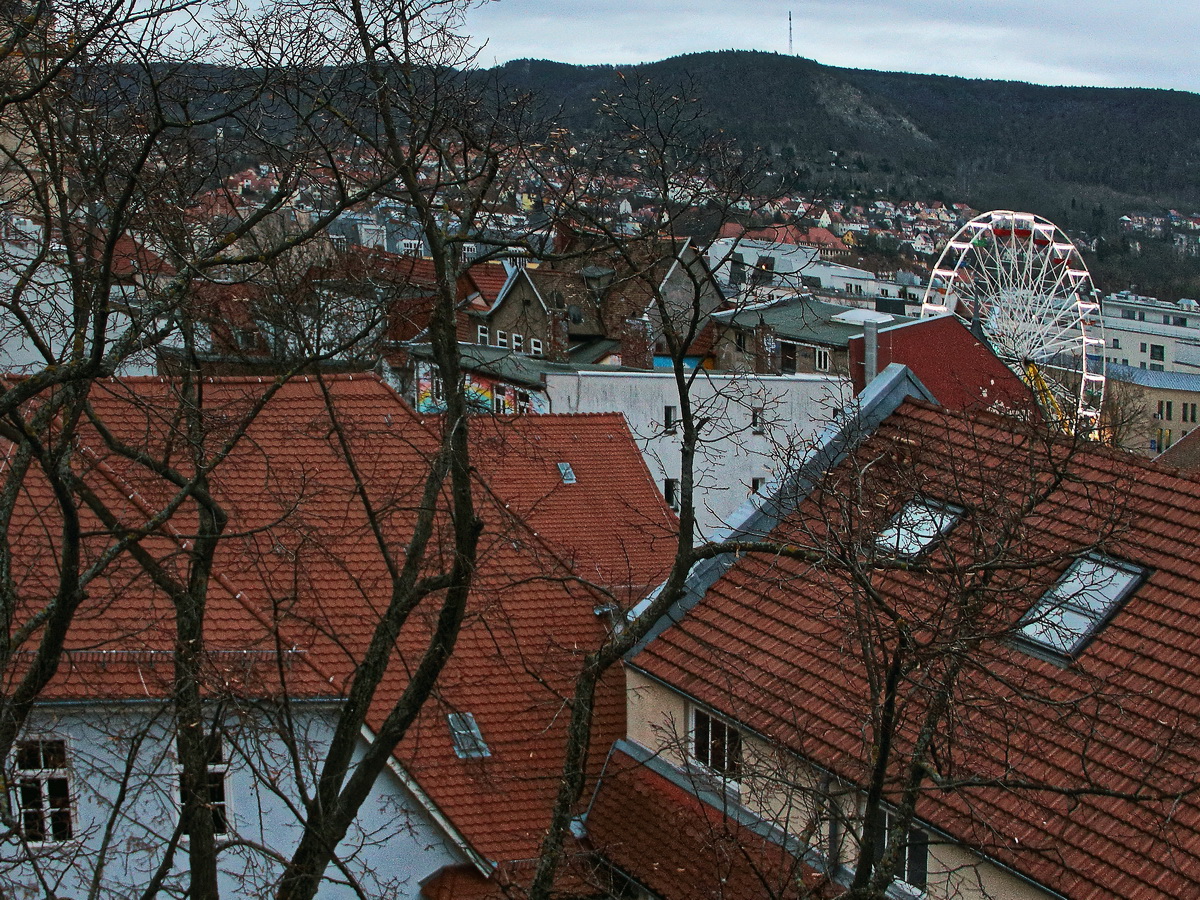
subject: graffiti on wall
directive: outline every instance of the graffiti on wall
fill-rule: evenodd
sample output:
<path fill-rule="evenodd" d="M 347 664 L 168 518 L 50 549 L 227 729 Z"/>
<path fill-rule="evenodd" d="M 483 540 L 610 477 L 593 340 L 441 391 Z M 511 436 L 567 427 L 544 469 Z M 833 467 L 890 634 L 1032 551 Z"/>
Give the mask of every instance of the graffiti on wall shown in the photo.
<path fill-rule="evenodd" d="M 469 407 L 480 413 L 510 414 L 521 413 L 545 414 L 549 411 L 548 399 L 543 392 L 523 386 L 518 386 L 475 373 L 467 372 L 465 390 Z M 420 414 L 437 414 L 445 411 L 445 397 L 440 378 L 436 375 L 431 365 L 422 363 L 417 368 L 415 407 Z"/>

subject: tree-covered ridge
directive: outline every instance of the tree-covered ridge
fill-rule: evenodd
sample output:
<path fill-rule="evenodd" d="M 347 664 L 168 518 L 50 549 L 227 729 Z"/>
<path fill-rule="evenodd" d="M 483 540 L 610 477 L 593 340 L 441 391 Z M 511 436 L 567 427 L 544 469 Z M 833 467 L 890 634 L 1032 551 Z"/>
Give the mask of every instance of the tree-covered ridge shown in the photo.
<path fill-rule="evenodd" d="M 715 126 L 781 153 L 817 185 L 828 180 L 831 150 L 863 161 L 849 170 L 862 187 L 900 185 L 907 181 L 957 194 L 961 200 L 988 199 L 997 179 L 1018 183 L 1022 192 L 1055 204 L 1052 214 L 1072 198 L 1133 207 L 1140 203 L 1186 206 L 1200 203 L 1200 96 L 1180 91 L 1041 86 L 1022 83 L 827 67 L 808 59 L 760 52 L 724 51 L 686 55 L 636 67 L 580 66 L 525 60 L 505 64 L 503 76 L 562 110 L 565 124 L 586 128 L 598 92 L 615 87 L 618 74 L 633 71 L 659 82 L 686 82 L 709 113 Z"/>

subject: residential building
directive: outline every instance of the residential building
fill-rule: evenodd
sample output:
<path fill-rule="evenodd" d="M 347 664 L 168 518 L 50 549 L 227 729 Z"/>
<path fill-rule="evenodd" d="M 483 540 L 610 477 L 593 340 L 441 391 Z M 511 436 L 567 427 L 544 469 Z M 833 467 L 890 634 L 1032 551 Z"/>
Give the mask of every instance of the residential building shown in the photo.
<path fill-rule="evenodd" d="M 779 553 L 735 552 L 698 564 L 672 610 L 627 659 L 628 732 L 615 746 L 583 824 L 594 845 L 628 884 L 662 898 L 714 895 L 728 884 L 735 896 L 837 895 L 857 873 L 880 878 L 875 896 L 947 898 L 1176 898 L 1200 891 L 1197 774 L 1200 769 L 1200 661 L 1197 648 L 1200 517 L 1192 502 L 1200 481 L 1094 445 L 1075 445 L 1004 416 L 943 410 L 905 369 L 892 365 L 866 389 L 856 410 L 824 434 L 770 498 L 746 514 L 733 538 L 777 545 Z"/>
<path fill-rule="evenodd" d="M 1154 371 L 1200 372 L 1200 303 L 1186 298 L 1175 303 L 1124 291 L 1106 296 L 1101 304 L 1106 347 L 1106 362 Z"/>
<path fill-rule="evenodd" d="M 677 528 L 619 415 L 479 418 L 472 439 L 476 508 L 482 524 L 478 569 L 451 660 L 373 787 L 318 894 L 323 897 L 391 896 L 413 898 L 443 873 L 469 871 L 478 883 L 505 877 L 536 853 L 562 766 L 565 726 L 560 704 L 579 663 L 578 649 L 603 641 L 613 605 L 626 608 L 660 578 Z M 346 376 L 288 381 L 265 403 L 227 459 L 209 473 L 208 488 L 229 516 L 229 538 L 219 542 L 206 602 L 204 712 L 209 739 L 208 800 L 222 844 L 218 862 L 223 897 L 266 896 L 301 834 L 305 806 L 353 680 L 393 594 L 375 528 L 397 549 L 409 541 L 438 434 L 375 377 Z M 176 645 L 175 606 L 132 556 L 118 553 L 92 580 L 68 631 L 59 672 L 39 699 L 6 767 L 22 840 L 5 843 L 0 874 L 6 892 L 122 893 L 144 889 L 162 864 L 162 890 L 184 890 L 187 856 L 164 857 L 179 823 L 179 777 L 171 701 Z M 90 560 L 168 501 L 175 487 L 132 458 L 110 452 L 98 432 L 84 425 L 75 444 L 79 476 L 116 522 L 107 527 L 85 509 L 85 554 Z M 92 407 L 113 435 L 154 459 L 175 464 L 173 423 L 180 412 L 175 382 L 156 378 L 97 383 Z M 24 603 L 39 604 L 56 576 L 54 550 L 60 527 L 46 482 L 31 474 L 6 531 L 13 573 L 8 589 Z M 429 641 L 442 599 L 436 590 L 419 604 L 400 630 L 356 744 L 354 767 L 381 729 Z M 264 395 L 260 378 L 224 378 L 204 382 L 205 417 L 225 440 Z M 140 542 L 141 551 L 168 568 L 188 554 L 196 513 L 188 502 Z M 595 707 L 598 747 L 589 765 L 595 773 L 623 721 L 621 685 L 602 684 Z M 452 548 L 439 527 L 433 536 L 431 576 Z M 11 655 L 7 674 L 15 677 L 28 651 Z M 350 470 L 346 447 L 360 464 Z"/>
<path fill-rule="evenodd" d="M 1106 419 L 1118 445 L 1131 452 L 1153 456 L 1166 450 L 1197 427 L 1197 411 L 1200 406 L 1200 372 L 1153 370 L 1111 363 L 1106 368 Z"/>

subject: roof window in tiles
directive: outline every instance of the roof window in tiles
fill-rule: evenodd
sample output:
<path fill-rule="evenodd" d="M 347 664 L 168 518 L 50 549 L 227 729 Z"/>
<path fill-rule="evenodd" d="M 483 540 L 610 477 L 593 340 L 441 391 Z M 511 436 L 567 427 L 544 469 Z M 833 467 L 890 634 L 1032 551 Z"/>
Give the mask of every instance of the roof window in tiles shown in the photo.
<path fill-rule="evenodd" d="M 564 484 L 573 484 L 577 481 L 576 476 L 570 463 L 566 462 L 559 462 L 557 466 Z"/>
<path fill-rule="evenodd" d="M 491 751 L 484 740 L 479 727 L 472 713 L 452 713 L 447 716 L 455 752 L 459 758 L 485 758 L 491 756 Z"/>
<path fill-rule="evenodd" d="M 934 500 L 918 497 L 907 504 L 876 537 L 876 546 L 883 552 L 898 557 L 915 557 L 925 550 L 936 540 L 950 531 L 962 515 L 962 509 Z"/>
<path fill-rule="evenodd" d="M 1076 559 L 1062 576 L 1023 617 L 1019 625 L 1020 637 L 1039 648 L 1060 656 L 1074 657 L 1108 620 L 1116 609 L 1140 584 L 1145 574 L 1142 568 L 1101 556 L 1092 555 Z"/>

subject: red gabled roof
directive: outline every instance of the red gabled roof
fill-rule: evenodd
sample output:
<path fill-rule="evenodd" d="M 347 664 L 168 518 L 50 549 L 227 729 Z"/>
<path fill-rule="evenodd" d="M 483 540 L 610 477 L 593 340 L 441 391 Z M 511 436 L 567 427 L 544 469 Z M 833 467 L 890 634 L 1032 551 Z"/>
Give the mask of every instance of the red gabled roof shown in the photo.
<path fill-rule="evenodd" d="M 595 850 L 623 872 L 665 900 L 759 900 L 764 897 L 781 899 L 801 897 L 798 880 L 815 894 L 804 893 L 805 897 L 828 896 L 832 893 L 820 875 L 784 850 L 779 844 L 726 815 L 726 809 L 712 806 L 696 797 L 699 785 L 684 788 L 618 748 L 610 757 L 586 818 L 587 835 Z"/>
<path fill-rule="evenodd" d="M 1194 587 L 1200 582 L 1200 481 L 1125 455 L 1086 445 L 1073 453 L 993 414 L 964 416 L 908 400 L 774 532 L 788 546 L 829 546 L 819 535 L 876 534 L 914 492 L 960 504 L 971 511 L 930 555 L 931 562 L 966 577 L 993 529 L 1027 496 L 1030 483 L 1045 484 L 1049 495 L 1023 517 L 1009 565 L 1040 558 L 1057 562 L 1019 566 L 994 576 L 974 633 L 983 637 L 955 690 L 955 713 L 937 757 L 938 774 L 950 780 L 983 777 L 985 786 L 956 790 L 928 789 L 917 803 L 918 816 L 962 842 L 1070 898 L 1172 898 L 1200 895 L 1200 597 Z M 852 783 L 864 784 L 870 765 L 870 691 L 851 585 L 834 565 L 813 566 L 798 559 L 748 555 L 736 561 L 691 608 L 633 659 L 634 665 Z M 1072 661 L 1059 665 L 1014 646 L 1010 631 L 1067 566 L 1063 553 L 1087 544 L 1099 533 L 1107 554 L 1145 568 L 1146 580 Z M 873 584 L 934 662 L 909 670 L 904 682 L 905 709 L 924 709 L 920 685 L 937 670 L 937 618 L 962 598 L 935 577 L 894 569 L 877 571 Z M 852 490 L 871 501 L 848 509 L 837 501 Z M 906 725 L 897 736 L 902 757 L 914 734 Z M 1063 467 L 1045 465 L 1052 452 Z"/>
<path fill-rule="evenodd" d="M 480 294 L 490 307 L 499 299 L 500 293 L 508 280 L 509 274 L 505 266 L 499 262 L 485 262 L 472 265 L 464 273 L 464 277 L 474 289 Z M 469 294 L 471 290 L 467 290 L 462 293 Z"/>
<path fill-rule="evenodd" d="M 583 652 L 600 645 L 608 626 L 596 611 L 613 597 L 586 584 L 613 575 L 615 596 L 656 579 L 661 567 L 652 540 L 630 545 L 623 536 L 643 526 L 650 534 L 671 524 L 626 427 L 616 416 L 585 416 L 562 421 L 550 415 L 515 422 L 511 430 L 478 419 L 476 510 L 483 523 L 477 576 L 455 654 L 396 754 L 420 786 L 479 854 L 497 861 L 535 856 L 559 781 L 566 721 L 561 711 Z M 208 689 L 339 697 L 349 684 L 391 588 L 335 436 L 318 382 L 301 378 L 285 384 L 254 419 L 245 438 L 212 476 L 212 490 L 229 514 L 231 539 L 220 544 L 207 628 L 215 666 Z M 122 698 L 165 693 L 169 687 L 173 621 L 170 603 L 125 558 L 108 576 L 93 583 L 69 639 L 69 662 L 47 696 Z M 429 461 L 438 449 L 437 422 L 422 422 L 391 390 L 371 375 L 324 379 L 391 546 L 401 547 L 409 535 Z M 92 405 L 118 437 L 183 466 L 174 383 L 159 378 L 98 383 Z M 84 430 L 80 452 L 98 467 L 88 476 L 123 523 L 138 524 L 170 496 L 162 481 L 103 451 L 99 437 Z M 43 595 L 54 580 L 54 554 L 45 552 L 50 497 L 34 478 L 28 500 L 14 515 L 10 536 L 22 560 L 37 560 L 18 575 L 22 594 Z M 229 436 L 272 379 L 228 378 L 203 382 L 205 414 L 214 441 Z M 433 596 L 410 618 L 367 722 L 376 728 L 407 682 L 407 666 L 424 648 L 439 598 Z M 598 690 L 592 772 L 598 770 L 605 747 L 623 731 L 623 686 L 618 676 Z M 454 751 L 446 713 L 472 712 L 492 755 L 483 759 L 460 759 Z M 143 542 L 160 559 L 178 558 L 194 525 L 186 504 L 165 532 Z M 567 448 L 578 479 L 573 491 L 552 483 Z M 275 643 L 289 649 L 286 686 L 273 677 Z M 235 683 L 229 674 L 261 654 L 265 663 L 260 674 Z M 445 562 L 447 524 L 443 516 L 436 526 L 432 563 Z M 644 510 L 603 498 L 623 492 L 630 498 L 653 497 L 656 504 Z"/>
<path fill-rule="evenodd" d="M 937 399 L 941 405 L 954 410 L 994 409 L 1003 408 L 1014 411 L 1032 411 L 1036 409 L 1036 401 L 1027 385 L 953 315 L 918 320 L 878 331 L 877 372 L 891 363 L 899 363 L 908 367 Z M 864 336 L 851 337 L 848 346 L 851 376 L 856 394 L 864 390 Z"/>

